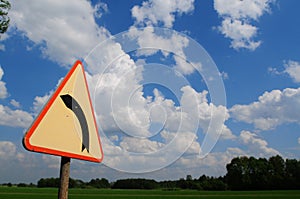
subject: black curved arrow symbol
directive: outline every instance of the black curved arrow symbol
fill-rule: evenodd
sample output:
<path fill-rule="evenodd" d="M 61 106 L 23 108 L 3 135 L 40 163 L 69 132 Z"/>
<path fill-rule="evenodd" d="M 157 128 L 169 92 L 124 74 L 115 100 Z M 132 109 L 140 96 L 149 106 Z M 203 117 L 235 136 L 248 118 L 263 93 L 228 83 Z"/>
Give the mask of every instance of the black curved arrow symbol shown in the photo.
<path fill-rule="evenodd" d="M 82 135 L 82 146 L 81 150 L 87 149 L 88 153 L 89 151 L 89 133 L 88 124 L 86 118 L 82 109 L 78 102 L 70 95 L 68 94 L 64 94 L 66 95 L 60 95 L 60 96 L 67 108 L 71 109 L 74 113 L 78 119 L 81 127 Z"/>

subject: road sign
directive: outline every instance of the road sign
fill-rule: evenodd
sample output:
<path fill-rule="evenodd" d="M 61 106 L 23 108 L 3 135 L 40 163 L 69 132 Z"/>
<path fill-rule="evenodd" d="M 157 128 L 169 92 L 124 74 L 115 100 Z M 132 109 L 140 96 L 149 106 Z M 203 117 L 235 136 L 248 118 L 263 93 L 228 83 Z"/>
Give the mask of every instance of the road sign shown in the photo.
<path fill-rule="evenodd" d="M 23 144 L 26 149 L 31 151 L 79 159 L 96 162 L 101 162 L 103 158 L 103 154 L 97 127 L 88 88 L 83 66 L 81 62 L 77 61 L 63 80 L 26 133 L 23 140 Z"/>

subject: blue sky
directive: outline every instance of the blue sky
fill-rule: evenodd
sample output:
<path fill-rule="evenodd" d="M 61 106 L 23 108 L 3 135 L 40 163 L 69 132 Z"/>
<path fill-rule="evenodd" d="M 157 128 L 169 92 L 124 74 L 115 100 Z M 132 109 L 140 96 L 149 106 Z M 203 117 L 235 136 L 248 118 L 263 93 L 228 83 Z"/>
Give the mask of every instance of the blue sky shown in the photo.
<path fill-rule="evenodd" d="M 36 182 L 39 178 L 58 176 L 59 157 L 27 152 L 22 145 L 22 137 L 47 100 L 73 63 L 78 59 L 84 62 L 104 152 L 104 162 L 99 164 L 76 160 L 72 161 L 71 177 L 86 180 L 103 177 L 112 181 L 119 178 L 138 177 L 153 178 L 158 180 L 171 179 L 178 179 L 189 174 L 196 178 L 203 174 L 215 176 L 223 175 L 227 172 L 225 166 L 234 157 L 243 155 L 259 157 L 268 157 L 278 154 L 286 158 L 299 158 L 300 146 L 299 124 L 300 112 L 300 44 L 299 33 L 300 15 L 297 9 L 300 3 L 296 0 L 262 0 L 162 1 L 157 0 L 127 1 L 32 1 L 11 1 L 12 7 L 9 12 L 11 23 L 7 33 L 1 35 L 0 48 L 0 182 Z M 196 48 L 191 52 L 187 50 L 194 42 L 200 44 L 205 50 Z M 208 78 L 206 71 L 210 71 L 213 76 Z M 117 35 L 115 39 L 110 39 L 112 35 Z M 128 42 L 136 47 L 128 47 Z"/>

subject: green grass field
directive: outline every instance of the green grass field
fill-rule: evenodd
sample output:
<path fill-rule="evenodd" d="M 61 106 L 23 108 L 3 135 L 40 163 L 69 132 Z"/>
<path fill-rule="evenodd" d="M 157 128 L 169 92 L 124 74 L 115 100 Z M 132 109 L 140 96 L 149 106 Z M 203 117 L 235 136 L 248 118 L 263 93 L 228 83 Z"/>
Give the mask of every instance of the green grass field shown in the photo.
<path fill-rule="evenodd" d="M 276 198 L 295 199 L 300 199 L 300 190 L 294 191 L 214 191 L 206 191 L 184 190 L 167 191 L 161 190 L 124 190 L 102 189 L 69 189 L 69 199 L 108 199 L 115 198 L 120 199 L 139 198 L 144 199 L 153 198 L 151 199 L 170 198 L 178 199 L 183 198 L 190 198 L 188 199 L 197 198 L 222 199 L 224 198 L 227 199 L 231 198 L 236 199 L 272 199 Z M 0 187 L 0 198 L 3 199 L 53 199 L 57 198 L 57 189 L 51 188 L 30 188 L 8 187 Z"/>

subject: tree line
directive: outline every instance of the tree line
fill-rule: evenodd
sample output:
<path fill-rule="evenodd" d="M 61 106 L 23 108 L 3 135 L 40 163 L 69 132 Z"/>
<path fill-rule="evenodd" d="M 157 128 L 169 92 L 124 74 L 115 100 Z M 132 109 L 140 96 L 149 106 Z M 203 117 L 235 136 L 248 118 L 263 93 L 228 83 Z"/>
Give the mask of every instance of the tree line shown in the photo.
<path fill-rule="evenodd" d="M 262 158 L 257 159 L 253 157 L 239 157 L 232 159 L 231 163 L 227 164 L 227 173 L 225 177 L 225 180 L 231 190 L 266 190 L 270 189 L 274 190 L 283 189 L 300 189 L 300 162 L 295 159 L 290 159 L 284 160 L 281 156 L 277 155 L 272 157 L 268 159 Z"/>
<path fill-rule="evenodd" d="M 178 180 L 173 180 L 157 182 L 156 180 L 150 179 L 139 178 L 131 179 L 121 179 L 111 183 L 107 179 L 103 178 L 99 179 L 100 178 L 90 180 L 89 182 L 83 182 L 82 180 L 74 179 L 70 178 L 69 183 L 69 188 L 100 188 L 123 189 L 163 189 L 167 190 L 186 189 L 209 190 L 226 190 L 227 186 L 222 177 L 216 178 L 203 175 L 198 179 L 192 179 L 192 175 L 187 175 L 186 179 L 182 178 Z M 37 187 L 41 188 L 46 187 L 52 187 L 59 188 L 59 178 L 41 178 L 37 183 Z"/>
<path fill-rule="evenodd" d="M 169 190 L 184 189 L 207 190 L 269 190 L 300 189 L 300 160 L 292 159 L 288 159 L 284 160 L 281 156 L 277 155 L 269 158 L 269 159 L 264 158 L 244 157 L 237 157 L 232 159 L 230 163 L 226 165 L 227 172 L 226 175 L 218 177 L 212 177 L 203 175 L 198 178 L 193 178 L 190 174 L 183 178 L 176 180 L 157 181 L 152 179 L 134 178 L 136 179 L 121 179 L 110 183 L 107 179 L 103 178 L 99 179 L 100 178 L 93 179 L 87 182 L 77 179 L 70 178 L 69 184 L 69 188 L 100 188 L 123 189 L 160 189 Z M 36 187 L 59 187 L 59 178 L 42 178 L 37 183 Z M 34 186 L 32 183 L 28 185 L 24 183 L 20 183 L 16 186 Z M 5 186 L 12 186 L 12 183 L 6 183 Z"/>
<path fill-rule="evenodd" d="M 79 179 L 75 179 L 71 178 L 69 180 L 69 188 L 111 188 L 111 185 L 107 179 L 103 178 L 99 179 L 100 178 L 93 179 L 88 182 L 85 182 Z M 60 179 L 58 178 L 41 178 L 37 183 L 37 187 L 41 188 L 46 187 L 54 187 L 58 188 L 59 187 Z"/>
<path fill-rule="evenodd" d="M 232 159 L 230 163 L 226 165 L 227 172 L 225 176 L 215 177 L 211 177 L 204 175 L 201 176 L 197 179 L 193 179 L 191 175 L 187 175 L 185 179 L 181 179 L 172 181 L 167 181 L 157 182 L 153 180 L 139 179 L 133 179 L 117 180 L 112 186 L 112 188 L 122 188 L 129 189 L 133 188 L 152 189 L 158 188 L 167 189 L 186 189 L 209 190 L 277 190 L 296 189 L 300 189 L 300 160 L 292 159 L 288 159 L 284 160 L 281 156 L 277 155 L 269 158 L 269 159 L 264 158 L 244 157 L 237 157 Z"/>

